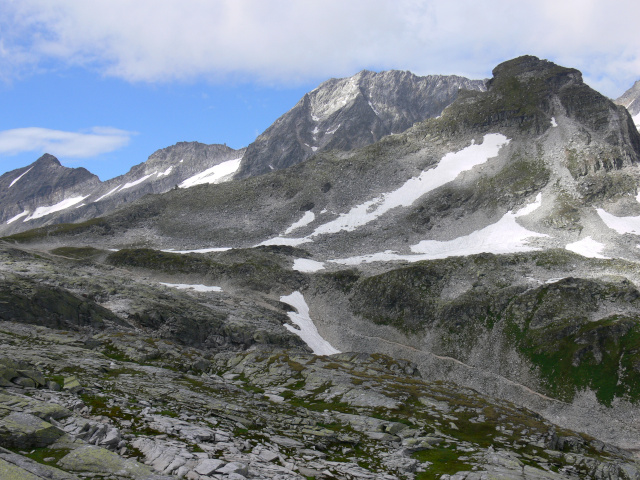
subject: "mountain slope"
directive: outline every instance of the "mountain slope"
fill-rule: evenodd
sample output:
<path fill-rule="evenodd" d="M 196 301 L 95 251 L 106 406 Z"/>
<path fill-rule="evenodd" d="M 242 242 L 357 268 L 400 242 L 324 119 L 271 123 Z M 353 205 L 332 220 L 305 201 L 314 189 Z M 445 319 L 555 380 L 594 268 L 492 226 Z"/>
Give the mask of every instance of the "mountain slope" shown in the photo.
<path fill-rule="evenodd" d="M 346 152 L 326 151 L 290 168 L 218 185 L 204 185 L 146 196 L 107 216 L 81 224 L 50 226 L 5 238 L 20 245 L 16 258 L 30 251 L 68 256 L 86 251 L 85 245 L 101 248 L 78 261 L 89 269 L 120 269 L 131 278 L 201 289 L 206 304 L 226 306 L 204 291 L 215 286 L 240 298 L 242 309 L 229 312 L 228 320 L 252 323 L 262 309 L 286 311 L 290 322 L 279 326 L 274 315 L 258 336 L 256 326 L 228 330 L 216 323 L 220 336 L 243 339 L 232 348 L 261 348 L 258 344 L 273 334 L 278 342 L 295 334 L 315 353 L 330 353 L 323 341 L 336 350 L 411 360 L 425 381 L 450 382 L 531 409 L 554 423 L 637 453 L 640 449 L 640 293 L 640 205 L 639 184 L 640 136 L 628 112 L 583 84 L 580 72 L 527 55 L 496 66 L 486 92 L 464 92 L 437 118 L 422 121 L 401 134 L 387 136 L 372 145 Z M 79 292 L 92 292 L 101 307 L 114 309 L 122 318 L 169 336 L 180 329 L 176 311 L 150 301 L 116 289 L 81 287 Z M 339 407 L 330 402 L 351 397 L 337 390 L 317 405 L 322 410 Z M 197 345 L 207 351 L 223 352 L 228 346 Z M 478 449 L 483 440 L 475 437 L 467 447 Z M 75 285 L 63 275 L 57 282 Z"/>
<path fill-rule="evenodd" d="M 433 75 L 421 77 L 405 71 L 386 71 L 378 73 L 363 71 L 352 77 L 328 80 L 302 98 L 293 108 L 278 119 L 248 147 L 237 176 L 241 178 L 265 173 L 298 164 L 318 152 L 332 150 L 347 151 L 373 143 L 387 135 L 402 132 L 417 122 L 436 116 L 456 98 L 460 89 L 484 90 L 484 82 L 456 76 Z"/>
<path fill-rule="evenodd" d="M 46 224 L 87 220 L 110 212 L 148 193 L 163 193 L 175 187 L 187 188 L 201 183 L 216 183 L 227 180 L 236 170 L 244 151 L 231 149 L 225 145 L 207 145 L 196 142 L 181 142 L 176 145 L 159 150 L 150 156 L 147 161 L 133 167 L 128 173 L 103 182 L 83 168 L 64 168 L 55 157 L 46 154 L 30 166 L 5 173 L 0 179 L 0 232 L 6 233 L 20 231 Z"/>

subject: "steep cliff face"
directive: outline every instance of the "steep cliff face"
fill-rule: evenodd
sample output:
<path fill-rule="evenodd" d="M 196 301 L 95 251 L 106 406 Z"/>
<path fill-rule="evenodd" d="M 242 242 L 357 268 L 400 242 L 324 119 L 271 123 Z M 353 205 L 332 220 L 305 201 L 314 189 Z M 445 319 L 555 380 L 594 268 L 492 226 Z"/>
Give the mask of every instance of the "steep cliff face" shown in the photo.
<path fill-rule="evenodd" d="M 346 151 L 372 144 L 386 135 L 402 132 L 417 122 L 438 116 L 457 96 L 460 90 L 484 90 L 484 81 L 470 80 L 462 77 L 436 75 L 421 77 L 405 71 L 387 71 L 379 73 L 364 71 L 350 78 L 329 80 L 304 96 L 296 106 L 281 117 L 248 147 L 238 174 L 239 178 L 262 174 L 297 164 L 319 152 L 333 150 Z"/>

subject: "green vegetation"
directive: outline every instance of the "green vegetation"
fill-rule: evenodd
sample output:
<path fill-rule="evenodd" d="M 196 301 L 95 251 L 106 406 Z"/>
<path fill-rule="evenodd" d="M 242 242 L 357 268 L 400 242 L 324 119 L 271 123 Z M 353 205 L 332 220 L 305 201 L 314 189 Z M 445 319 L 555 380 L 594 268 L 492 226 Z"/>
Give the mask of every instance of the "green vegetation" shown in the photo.
<path fill-rule="evenodd" d="M 268 249 L 247 249 L 208 255 L 196 254 L 181 254 L 166 252 L 150 249 L 123 249 L 117 252 L 111 253 L 107 258 L 107 263 L 118 266 L 141 268 L 175 274 L 178 273 L 203 275 L 213 281 L 229 281 L 263 292 L 268 292 L 277 285 L 286 285 L 297 289 L 305 276 L 297 272 L 291 272 L 285 265 L 285 261 L 277 254 Z"/>
<path fill-rule="evenodd" d="M 540 378 L 547 394 L 569 402 L 577 393 L 586 389 L 592 389 L 600 401 L 609 406 L 615 398 L 640 401 L 640 324 L 632 312 L 640 305 L 640 293 L 629 281 L 611 281 L 568 278 L 536 287 L 514 286 L 505 275 L 505 265 L 509 265 L 509 271 L 514 275 L 534 267 L 564 272 L 567 265 L 589 264 L 609 265 L 611 260 L 585 260 L 563 249 L 514 255 L 482 255 L 417 263 L 356 281 L 350 288 L 349 305 L 353 313 L 378 324 L 389 325 L 411 335 L 429 329 L 437 351 L 463 360 L 480 339 L 492 338 L 500 348 L 514 349 L 531 362 L 534 374 Z M 477 279 L 453 297 L 442 296 L 445 290 L 459 279 Z M 613 305 L 629 314 L 602 318 L 600 311 Z"/>
<path fill-rule="evenodd" d="M 428 450 L 424 450 L 413 454 L 413 458 L 415 458 L 422 462 L 430 462 L 431 464 L 426 472 L 417 473 L 416 480 L 436 480 L 440 479 L 442 475 L 447 474 L 452 475 L 461 471 L 471 471 L 472 465 L 460 459 L 466 453 L 455 450 L 455 446 L 438 447 Z"/>
<path fill-rule="evenodd" d="M 61 256 L 78 260 L 93 259 L 105 252 L 90 246 L 80 247 L 72 247 L 68 246 L 66 247 L 61 247 L 51 250 L 51 253 Z"/>
<path fill-rule="evenodd" d="M 41 240 L 51 236 L 72 235 L 78 235 L 84 233 L 90 233 L 100 235 L 109 235 L 112 231 L 112 226 L 103 218 L 96 218 L 87 221 L 75 224 L 61 224 L 50 226 L 42 227 L 15 234 L 2 238 L 3 240 L 16 242 L 20 243 Z"/>
<path fill-rule="evenodd" d="M 609 406 L 616 397 L 640 400 L 640 326 L 637 320 L 619 316 L 613 316 L 601 320 L 580 325 L 568 319 L 542 331 L 529 329 L 522 333 L 520 349 L 540 370 L 540 374 L 545 380 L 547 388 L 555 397 L 570 401 L 576 392 L 585 389 L 592 389 L 600 402 Z"/>

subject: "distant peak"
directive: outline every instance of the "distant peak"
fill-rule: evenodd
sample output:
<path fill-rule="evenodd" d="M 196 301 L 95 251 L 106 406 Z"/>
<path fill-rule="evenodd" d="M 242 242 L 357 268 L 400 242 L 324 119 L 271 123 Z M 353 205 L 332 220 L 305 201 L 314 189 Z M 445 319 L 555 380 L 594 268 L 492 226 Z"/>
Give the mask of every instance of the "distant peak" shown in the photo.
<path fill-rule="evenodd" d="M 61 164 L 59 160 L 54 156 L 50 154 L 46 153 L 36 160 L 35 164 L 40 165 L 50 165 L 61 166 Z"/>

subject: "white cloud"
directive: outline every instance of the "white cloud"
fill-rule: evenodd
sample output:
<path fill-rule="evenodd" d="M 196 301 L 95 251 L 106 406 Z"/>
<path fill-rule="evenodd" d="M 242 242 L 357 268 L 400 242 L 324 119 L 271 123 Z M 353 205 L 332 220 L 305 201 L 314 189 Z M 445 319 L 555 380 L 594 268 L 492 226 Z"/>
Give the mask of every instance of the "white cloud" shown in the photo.
<path fill-rule="evenodd" d="M 233 76 L 272 82 L 298 82 L 352 74 L 363 68 L 399 68 L 421 73 L 460 73 L 477 78 L 490 75 L 490 69 L 502 60 L 529 53 L 582 69 L 587 79 L 596 86 L 611 90 L 626 87 L 640 75 L 640 38 L 637 34 L 637 20 L 640 16 L 640 3 L 635 0 L 619 0 L 614 4 L 604 0 L 539 0 L 535 2 L 451 0 L 336 0 L 310 1 L 276 0 L 87 0 L 19 0 L 0 5 L 0 62 L 6 66 L 42 65 L 51 60 L 62 61 L 66 64 L 91 66 L 107 74 L 128 80 L 148 82 L 186 80 L 201 77 L 217 79 Z"/>
<path fill-rule="evenodd" d="M 0 154 L 7 154 L 11 155 L 26 152 L 44 152 L 62 157 L 87 158 L 113 151 L 127 145 L 133 132 L 129 132 L 109 127 L 94 127 L 88 132 L 71 132 L 35 127 L 29 127 L 0 131 Z"/>

